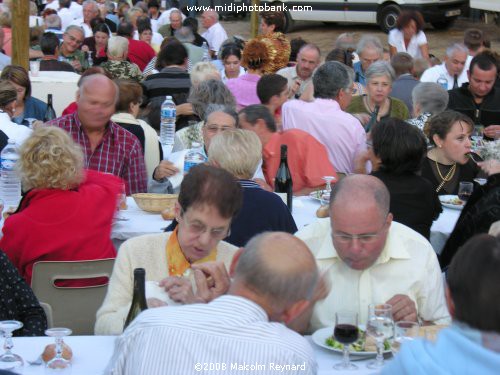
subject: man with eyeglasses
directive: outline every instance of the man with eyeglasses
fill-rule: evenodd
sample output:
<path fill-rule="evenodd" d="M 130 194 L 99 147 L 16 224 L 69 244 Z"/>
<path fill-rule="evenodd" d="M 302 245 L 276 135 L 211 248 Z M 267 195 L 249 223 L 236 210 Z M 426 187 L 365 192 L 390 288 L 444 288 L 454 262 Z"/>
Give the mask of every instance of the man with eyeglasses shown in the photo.
<path fill-rule="evenodd" d="M 345 178 L 336 184 L 332 192 L 329 210 L 330 219 L 322 220 L 308 226 L 295 234 L 307 244 L 316 257 L 319 269 L 324 272 L 324 284 L 331 284 L 331 291 L 326 287 L 315 294 L 315 304 L 296 323 L 296 329 L 301 331 L 312 330 L 334 325 L 335 312 L 348 309 L 359 313 L 360 323 L 365 324 L 367 320 L 368 304 L 391 304 L 394 321 L 414 321 L 444 324 L 451 322 L 445 301 L 442 277 L 436 254 L 428 241 L 416 232 L 405 226 L 392 220 L 392 215 L 389 211 L 390 195 L 384 184 L 375 177 L 366 175 L 353 175 Z"/>
<path fill-rule="evenodd" d="M 87 67 L 87 63 L 84 52 L 79 49 L 83 42 L 84 38 L 84 31 L 80 26 L 72 25 L 67 27 L 63 35 L 63 41 L 60 46 L 59 52 L 59 56 L 60 60 L 67 62 L 72 65 L 74 69 L 78 72 L 82 72 L 83 69 Z"/>

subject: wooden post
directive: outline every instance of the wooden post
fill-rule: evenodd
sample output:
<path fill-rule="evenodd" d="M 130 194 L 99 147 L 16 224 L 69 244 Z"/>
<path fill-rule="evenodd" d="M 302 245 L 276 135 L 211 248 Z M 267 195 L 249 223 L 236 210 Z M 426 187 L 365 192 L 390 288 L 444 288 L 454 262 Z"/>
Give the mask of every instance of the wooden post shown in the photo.
<path fill-rule="evenodd" d="M 250 11 L 251 19 L 251 38 L 255 38 L 256 37 L 258 33 L 259 23 L 259 12 L 257 11 L 252 11 L 251 13 Z M 250 5 L 254 6 L 254 9 L 257 9 L 260 4 L 260 0 L 252 0 Z"/>
<path fill-rule="evenodd" d="M 30 2 L 26 0 L 21 0 L 19 1 L 13 2 L 12 17 L 12 64 L 20 65 L 29 71 L 29 12 Z"/>

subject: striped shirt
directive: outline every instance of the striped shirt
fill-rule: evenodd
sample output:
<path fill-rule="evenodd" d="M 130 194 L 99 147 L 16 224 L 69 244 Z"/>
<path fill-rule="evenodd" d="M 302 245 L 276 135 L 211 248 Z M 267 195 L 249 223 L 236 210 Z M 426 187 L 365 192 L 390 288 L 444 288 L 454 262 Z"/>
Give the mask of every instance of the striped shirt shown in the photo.
<path fill-rule="evenodd" d="M 176 374 L 240 374 L 245 372 L 260 375 L 281 373 L 292 374 L 317 374 L 317 366 L 313 351 L 306 339 L 280 323 L 269 322 L 267 314 L 260 306 L 249 300 L 238 296 L 225 295 L 207 304 L 199 304 L 153 308 L 142 313 L 116 341 L 115 351 L 107 370 L 107 374 L 153 375 Z"/>
<path fill-rule="evenodd" d="M 77 111 L 75 113 L 57 118 L 49 122 L 48 124 L 59 127 L 67 131 L 72 137 L 75 142 L 82 146 L 84 157 L 85 168 L 115 175 L 122 178 L 125 182 L 126 194 L 129 195 L 135 193 L 147 191 L 147 177 L 144 159 L 140 143 L 135 136 L 118 125 L 110 121 L 104 134 L 100 144 L 92 152 L 90 141 L 81 124 L 78 118 Z"/>

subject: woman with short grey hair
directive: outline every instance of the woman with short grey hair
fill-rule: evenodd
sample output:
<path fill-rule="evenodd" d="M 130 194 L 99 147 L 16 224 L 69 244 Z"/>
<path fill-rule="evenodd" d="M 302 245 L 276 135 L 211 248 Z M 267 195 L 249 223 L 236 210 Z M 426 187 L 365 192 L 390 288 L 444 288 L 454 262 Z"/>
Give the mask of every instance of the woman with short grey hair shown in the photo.
<path fill-rule="evenodd" d="M 409 123 L 417 127 L 422 131 L 429 118 L 444 111 L 447 107 L 449 99 L 448 92 L 439 84 L 432 82 L 421 82 L 412 90 L 413 114 L 416 117 L 406 121 Z"/>
<path fill-rule="evenodd" d="M 404 120 L 409 119 L 409 110 L 403 101 L 389 96 L 392 89 L 392 84 L 395 78 L 395 72 L 391 65 L 385 61 L 377 61 L 370 65 L 366 72 L 366 94 L 362 96 L 358 96 L 353 98 L 346 111 L 357 117 L 368 132 L 372 126 L 383 118 L 392 117 Z"/>

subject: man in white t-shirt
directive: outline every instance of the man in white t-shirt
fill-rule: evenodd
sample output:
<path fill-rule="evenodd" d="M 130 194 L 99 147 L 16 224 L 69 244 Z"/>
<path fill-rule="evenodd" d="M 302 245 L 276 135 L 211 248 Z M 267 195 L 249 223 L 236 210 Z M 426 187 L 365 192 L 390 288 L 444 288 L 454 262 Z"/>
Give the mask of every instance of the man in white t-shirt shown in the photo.
<path fill-rule="evenodd" d="M 218 13 L 214 10 L 208 10 L 203 12 L 201 16 L 201 22 L 204 28 L 208 30 L 201 36 L 208 41 L 210 51 L 212 56 L 216 56 L 222 44 L 228 37 L 228 36 L 225 30 L 219 22 L 219 17 Z"/>
<path fill-rule="evenodd" d="M 447 84 L 447 90 L 460 87 L 464 83 L 468 82 L 467 70 L 465 68 L 466 60 L 467 62 L 468 50 L 464 44 L 455 43 L 447 48 L 446 55 L 442 64 L 431 67 L 424 71 L 420 80 L 422 82 L 430 82 L 441 83 L 440 80 L 446 80 Z"/>

